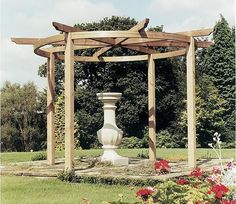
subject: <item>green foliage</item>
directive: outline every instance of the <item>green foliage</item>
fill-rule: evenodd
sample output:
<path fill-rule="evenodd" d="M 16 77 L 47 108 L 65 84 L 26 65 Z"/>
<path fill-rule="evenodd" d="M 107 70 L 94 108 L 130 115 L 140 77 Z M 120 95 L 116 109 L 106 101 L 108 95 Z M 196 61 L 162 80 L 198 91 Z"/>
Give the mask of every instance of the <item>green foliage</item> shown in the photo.
<path fill-rule="evenodd" d="M 63 150 L 65 147 L 65 117 L 64 100 L 64 93 L 63 95 L 59 95 L 55 104 L 55 128 L 56 146 L 56 150 Z"/>
<path fill-rule="evenodd" d="M 76 175 L 74 170 L 69 170 L 71 171 L 63 171 L 58 174 L 57 178 L 62 181 L 75 183 L 78 182 L 79 182 L 79 177 Z"/>
<path fill-rule="evenodd" d="M 43 152 L 39 153 L 38 153 L 34 155 L 31 157 L 31 161 L 45 160 L 47 159 L 47 154 Z"/>
<path fill-rule="evenodd" d="M 222 140 L 225 141 L 225 137 L 224 133 L 226 124 L 223 118 L 225 113 L 227 103 L 224 99 L 220 97 L 217 89 L 214 85 L 209 79 L 208 75 L 204 75 L 197 81 L 200 83 L 196 85 L 196 127 L 198 139 L 198 143 L 199 143 L 201 147 L 207 147 L 208 143 L 212 141 L 212 136 L 216 131 L 222 133 Z M 186 135 L 187 127 L 187 113 L 185 109 L 182 113 L 179 123 L 179 126 Z"/>
<path fill-rule="evenodd" d="M 213 35 L 214 44 L 208 48 L 204 58 L 203 62 L 200 67 L 202 72 L 208 75 L 211 80 L 218 89 L 220 98 L 221 98 L 227 101 L 227 107 L 224 114 L 224 119 L 226 123 L 227 131 L 233 131 L 235 126 L 235 92 L 236 94 L 235 77 L 235 28 L 231 29 L 228 24 L 228 23 L 222 15 L 221 18 L 216 24 L 214 28 Z M 230 134 L 228 139 L 234 140 L 234 136 L 233 138 Z"/>
<path fill-rule="evenodd" d="M 143 158 L 148 159 L 149 157 L 148 151 L 143 151 L 142 149 L 141 153 L 139 153 L 137 154 L 137 158 Z"/>
<path fill-rule="evenodd" d="M 55 106 L 55 127 L 56 145 L 56 149 L 60 151 L 65 149 L 65 108 L 64 97 L 64 93 L 63 93 L 57 97 L 57 100 Z M 79 137 L 80 135 L 78 131 L 78 124 L 77 119 L 75 116 L 74 129 L 74 134 L 75 144 L 75 148 L 78 148 L 79 146 Z"/>
<path fill-rule="evenodd" d="M 152 179 L 148 179 L 121 177 L 106 176 L 98 175 L 76 175 L 74 171 L 75 170 L 73 170 L 68 172 L 62 171 L 64 172 L 59 173 L 57 178 L 62 181 L 70 182 L 75 183 L 85 183 L 96 184 L 115 185 L 120 185 L 139 186 L 153 186 L 160 182 L 159 180 Z"/>
<path fill-rule="evenodd" d="M 120 145 L 119 146 L 119 147 L 124 149 L 135 148 L 143 148 L 143 144 L 142 140 L 136 137 L 132 136 L 133 137 L 126 137 L 122 138 L 122 141 Z"/>
<path fill-rule="evenodd" d="M 186 143 L 187 139 L 186 137 L 181 137 L 183 136 L 177 133 L 172 134 L 167 130 L 161 130 L 161 131 L 157 133 L 157 147 L 162 148 L 173 148 L 184 147 Z"/>
<path fill-rule="evenodd" d="M 206 183 L 199 180 L 198 181 L 194 180 L 190 181 L 190 185 L 180 185 L 175 182 L 176 181 L 169 180 L 167 181 L 156 185 L 157 192 L 156 193 L 153 197 L 154 201 L 158 203 L 172 204 L 173 203 L 180 204 L 195 203 L 198 201 L 209 199 L 210 196 L 207 195 L 208 190 L 210 185 Z M 192 187 L 195 185 L 199 186 L 196 188 Z"/>
<path fill-rule="evenodd" d="M 22 86 L 18 84 L 11 84 L 10 82 L 6 82 L 3 86 L 1 90 L 1 142 L 1 151 L 23 151 L 38 150 L 43 148 L 46 135 L 46 106 L 41 106 L 43 103 L 44 93 L 39 93 L 33 83 L 27 83 Z"/>

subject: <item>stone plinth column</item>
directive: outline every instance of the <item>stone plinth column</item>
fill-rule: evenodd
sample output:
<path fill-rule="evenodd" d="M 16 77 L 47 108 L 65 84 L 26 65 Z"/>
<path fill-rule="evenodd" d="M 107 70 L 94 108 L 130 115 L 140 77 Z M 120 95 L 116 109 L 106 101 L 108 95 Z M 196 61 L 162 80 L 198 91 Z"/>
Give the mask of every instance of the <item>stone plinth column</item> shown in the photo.
<path fill-rule="evenodd" d="M 99 141 L 99 142 L 103 144 L 102 148 L 104 149 L 104 152 L 101 158 L 101 162 L 107 161 L 111 162 L 114 165 L 128 165 L 128 158 L 124 157 L 121 157 L 121 156 L 117 154 L 116 150 L 118 146 L 121 142 L 123 134 L 123 131 L 117 127 L 115 117 L 115 112 L 116 108 L 115 104 L 120 98 L 122 94 L 120 93 L 98 93 L 97 95 L 99 100 L 101 100 L 104 104 L 103 108 L 104 110 L 104 122 L 103 126 L 97 133 Z"/>

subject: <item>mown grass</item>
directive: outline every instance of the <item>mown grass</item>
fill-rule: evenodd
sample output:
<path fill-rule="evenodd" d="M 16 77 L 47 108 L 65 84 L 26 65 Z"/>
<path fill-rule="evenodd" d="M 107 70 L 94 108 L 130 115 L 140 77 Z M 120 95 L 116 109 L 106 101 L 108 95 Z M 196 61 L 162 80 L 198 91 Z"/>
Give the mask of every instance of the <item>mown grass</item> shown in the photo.
<path fill-rule="evenodd" d="M 187 160 L 187 149 L 175 148 L 177 149 L 157 149 L 157 157 L 160 158 L 166 159 L 170 161 Z M 16 162 L 19 162 L 30 161 L 32 156 L 40 152 L 10 152 L 8 153 L 1 153 L 0 155 L 1 159 L 1 163 L 4 164 Z M 75 156 L 78 157 L 96 157 L 101 155 L 103 151 L 102 149 L 92 149 L 88 150 L 77 150 Z M 130 157 L 137 157 L 138 154 L 142 153 L 147 154 L 148 149 L 117 149 L 118 153 L 123 156 Z M 206 158 L 216 158 L 216 156 L 213 150 L 211 149 L 205 149 L 199 148 L 196 153 L 197 155 L 197 159 Z M 222 152 L 222 157 L 225 158 L 234 158 L 236 157 L 234 149 L 223 149 Z M 61 152 L 56 152 L 56 157 L 59 158 L 63 158 L 64 156 L 64 151 L 59 151 Z"/>
<path fill-rule="evenodd" d="M 54 178 L 47 179 L 27 177 L 6 176 L 2 176 L 1 180 L 1 203 L 8 204 L 68 204 L 78 204 L 83 203 L 83 199 L 89 199 L 91 204 L 95 204 L 102 203 L 102 201 L 113 201 L 119 199 L 119 194 L 123 194 L 124 198 L 123 197 L 124 201 L 129 202 L 133 202 L 138 201 L 135 195 L 136 190 L 137 192 L 137 187 L 132 188 L 128 186 L 115 186 L 88 184 L 75 184 L 62 182 Z"/>

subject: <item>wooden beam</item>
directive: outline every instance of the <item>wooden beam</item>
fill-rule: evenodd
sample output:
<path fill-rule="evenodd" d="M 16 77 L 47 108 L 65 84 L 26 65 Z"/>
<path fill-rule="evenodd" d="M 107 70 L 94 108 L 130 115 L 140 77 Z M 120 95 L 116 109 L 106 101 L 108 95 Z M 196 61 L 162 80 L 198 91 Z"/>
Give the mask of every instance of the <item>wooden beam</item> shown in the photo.
<path fill-rule="evenodd" d="M 75 56 L 74 59 L 75 61 L 84 62 L 125 62 L 130 61 L 128 62 L 135 61 L 147 61 L 148 59 L 148 55 L 137 55 L 133 56 L 123 56 L 105 57 L 99 57 L 81 56 Z M 153 59 L 160 59 L 172 57 L 181 56 L 186 54 L 186 48 L 185 48 L 183 49 L 182 49 L 165 53 L 160 53 L 152 54 Z M 60 60 L 64 60 L 64 55 L 58 54 L 54 55 Z"/>
<path fill-rule="evenodd" d="M 148 42 L 140 43 L 134 44 L 136 43 L 130 45 L 134 46 L 140 46 L 155 47 L 187 47 L 188 45 L 188 43 L 186 42 L 171 41 L 165 40 L 160 40 L 162 41 Z"/>
<path fill-rule="evenodd" d="M 183 35 L 174 33 L 158 32 L 153 31 L 141 32 L 140 33 L 137 31 L 86 31 L 84 32 L 75 32 L 71 33 L 72 37 L 73 40 L 78 39 L 90 39 L 99 38 L 103 39 L 110 38 L 146 38 L 158 40 L 164 39 L 181 41 L 184 42 L 190 42 L 190 37 L 188 36 Z"/>
<path fill-rule="evenodd" d="M 194 44 L 199 48 L 207 48 L 215 43 L 212 42 L 206 41 L 198 41 Z"/>
<path fill-rule="evenodd" d="M 53 54 L 51 53 L 47 63 L 47 79 L 48 83 L 47 90 L 47 160 L 49 165 L 54 165 L 55 163 L 55 105 L 54 107 L 55 99 L 55 64 L 54 60 L 55 58 Z"/>
<path fill-rule="evenodd" d="M 52 24 L 56 30 L 64 32 L 68 32 L 66 33 L 71 32 L 78 32 L 82 31 L 81 29 L 74 27 L 70 26 L 60 23 L 56 22 L 52 22 Z"/>
<path fill-rule="evenodd" d="M 156 112 L 155 93 L 155 63 L 153 58 L 152 55 L 149 55 L 148 64 L 148 103 L 149 121 L 149 160 L 151 161 L 155 161 L 156 159 Z"/>
<path fill-rule="evenodd" d="M 174 51 L 171 51 L 163 53 L 152 54 L 153 59 L 161 59 L 173 57 L 185 55 L 186 54 L 186 50 L 185 48 L 183 49 L 178 50 Z"/>
<path fill-rule="evenodd" d="M 136 25 L 130 29 L 128 30 L 131 31 L 137 31 L 139 32 L 145 29 L 147 26 L 149 22 L 149 19 L 144 19 L 144 20 L 140 22 Z M 111 47 L 101 48 L 100 50 L 93 54 L 94 57 L 98 57 L 112 48 L 112 45 Z M 115 45 L 119 44 L 128 38 L 118 38 L 116 39 L 115 40 L 114 46 Z"/>
<path fill-rule="evenodd" d="M 159 52 L 159 51 L 152 49 L 147 47 L 139 46 L 125 45 L 127 46 L 122 46 L 122 47 L 130 49 L 141 52 L 148 54 L 160 53 Z"/>
<path fill-rule="evenodd" d="M 74 47 L 73 42 L 71 38 L 71 33 L 68 33 L 66 39 L 65 60 L 65 170 L 68 171 L 72 170 L 73 166 L 74 158 Z"/>
<path fill-rule="evenodd" d="M 52 23 L 56 30 L 68 33 L 71 32 L 82 32 L 84 31 L 76 27 L 74 27 L 60 23 L 56 22 L 54 22 Z M 106 43 L 113 44 L 114 44 L 114 39 L 110 38 L 104 39 L 98 39 L 100 38 L 96 39 L 96 38 L 92 40 L 95 41 Z"/>
<path fill-rule="evenodd" d="M 107 57 L 98 57 L 80 56 L 75 56 L 74 59 L 75 61 L 84 62 L 125 62 L 130 61 L 128 62 L 135 61 L 147 61 L 148 59 L 148 55 L 137 55 L 133 56 L 125 56 Z M 55 55 L 59 60 L 63 60 L 65 59 L 64 55 L 59 54 L 55 54 Z"/>
<path fill-rule="evenodd" d="M 46 52 L 52 52 L 56 53 L 57 52 L 61 52 L 65 51 L 65 46 L 59 46 L 55 47 L 51 47 L 43 48 L 40 49 Z M 74 46 L 74 50 L 80 50 L 87 49 L 96 48 L 100 48 L 104 46 Z"/>
<path fill-rule="evenodd" d="M 211 34 L 213 32 L 213 28 L 209 28 L 205 29 L 201 29 L 189 31 L 179 32 L 177 32 L 178 34 L 185 35 L 193 37 L 207 36 Z"/>
<path fill-rule="evenodd" d="M 42 39 L 43 38 L 11 38 L 11 41 L 17 43 L 15 44 L 28 45 L 32 45 L 38 41 Z"/>
<path fill-rule="evenodd" d="M 49 45 L 53 43 L 60 42 L 64 40 L 65 40 L 65 35 L 63 34 L 58 34 L 60 35 L 49 36 L 51 37 L 44 38 L 34 43 L 33 48 L 34 46 L 34 53 L 41 56 L 45 57 L 49 57 L 50 53 L 42 50 L 40 48 L 46 45 Z"/>
<path fill-rule="evenodd" d="M 187 115 L 188 123 L 187 121 L 188 127 L 188 165 L 190 169 L 196 167 L 196 116 L 195 109 L 196 111 L 195 104 L 195 54 L 194 39 L 192 36 L 191 39 L 189 47 L 187 53 L 187 80 Z"/>

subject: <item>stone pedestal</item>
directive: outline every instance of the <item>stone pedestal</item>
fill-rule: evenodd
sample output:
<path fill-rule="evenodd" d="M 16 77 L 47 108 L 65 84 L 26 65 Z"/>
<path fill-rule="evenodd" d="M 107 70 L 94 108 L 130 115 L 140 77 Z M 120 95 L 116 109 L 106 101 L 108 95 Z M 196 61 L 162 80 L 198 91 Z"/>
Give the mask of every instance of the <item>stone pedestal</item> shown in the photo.
<path fill-rule="evenodd" d="M 121 156 L 117 154 L 116 150 L 118 146 L 121 142 L 123 134 L 123 131 L 117 127 L 115 119 L 115 112 L 116 108 L 115 104 L 120 98 L 122 94 L 120 93 L 98 93 L 97 95 L 99 100 L 101 100 L 104 104 L 103 108 L 104 110 L 104 124 L 102 128 L 97 132 L 99 142 L 103 144 L 102 148 L 104 149 L 104 152 L 101 158 L 102 163 L 103 162 L 107 161 L 112 163 L 114 165 L 128 165 L 128 158 L 126 157 L 121 157 Z"/>

